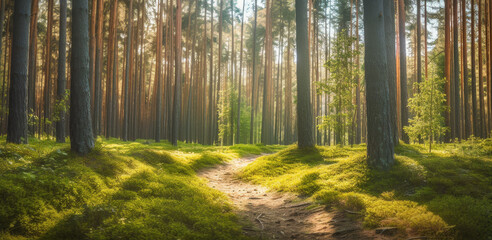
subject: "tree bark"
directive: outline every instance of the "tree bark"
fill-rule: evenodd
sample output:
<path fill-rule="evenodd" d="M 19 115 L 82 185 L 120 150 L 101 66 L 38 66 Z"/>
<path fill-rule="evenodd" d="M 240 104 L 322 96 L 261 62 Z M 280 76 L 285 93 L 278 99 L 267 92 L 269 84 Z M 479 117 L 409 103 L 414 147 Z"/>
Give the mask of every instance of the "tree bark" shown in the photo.
<path fill-rule="evenodd" d="M 257 21 L 257 0 L 255 0 L 254 11 L 254 17 L 253 36 L 253 40 L 254 38 L 253 45 L 253 53 L 252 74 L 252 82 L 251 101 L 251 105 L 250 126 L 250 144 L 254 144 L 254 115 L 255 97 L 256 67 L 256 41 Z"/>
<path fill-rule="evenodd" d="M 11 74 L 9 100 L 8 128 L 7 133 L 7 142 L 19 144 L 23 143 L 27 144 L 28 140 L 27 123 L 27 96 L 28 62 L 30 24 L 31 0 L 16 0 L 14 4 L 13 27 L 12 52 L 11 63 Z"/>
<path fill-rule="evenodd" d="M 466 0 L 461 0 L 461 7 L 462 13 L 461 17 L 462 29 L 462 60 L 463 58 L 462 67 L 463 72 L 462 77 L 462 88 L 463 100 L 464 116 L 464 120 L 463 124 L 465 128 L 465 138 L 469 138 L 471 134 L 471 126 L 469 99 L 468 73 L 467 54 L 467 32 L 466 27 L 467 29 Z"/>
<path fill-rule="evenodd" d="M 454 67 L 453 66 L 454 72 L 453 90 L 454 108 L 454 124 L 453 139 L 457 138 L 461 141 L 460 120 L 460 88 L 459 80 L 460 72 L 459 60 L 458 41 L 458 31 L 459 27 L 458 22 L 458 0 L 453 0 L 453 51 L 454 51 L 453 55 Z"/>
<path fill-rule="evenodd" d="M 181 106 L 181 74 L 182 74 L 181 70 L 181 66 L 182 62 L 181 57 L 182 52 L 181 45 L 181 30 L 182 26 L 181 11 L 182 11 L 181 6 L 181 0 L 177 0 L 176 19 L 176 39 L 175 52 L 176 50 L 175 57 L 175 88 L 174 97 L 173 112 L 172 137 L 171 141 L 174 146 L 177 146 L 178 135 L 179 131 L 179 126 Z"/>
<path fill-rule="evenodd" d="M 307 0 L 295 0 L 296 18 L 296 31 L 297 53 L 298 58 L 297 65 L 297 93 L 298 97 L 297 108 L 297 119 L 298 141 L 298 147 L 302 148 L 313 147 L 314 145 L 312 111 L 310 99 L 310 78 L 309 53 L 307 27 Z"/>
<path fill-rule="evenodd" d="M 273 143 L 273 129 L 274 125 L 273 123 L 274 119 L 273 88 L 273 77 L 272 73 L 273 67 L 273 43 L 272 39 L 271 6 L 271 0 L 266 0 L 266 12 L 265 47 L 265 78 L 263 92 L 263 102 L 262 121 L 261 142 L 268 145 Z"/>
<path fill-rule="evenodd" d="M 51 97 L 52 93 L 51 70 L 51 60 L 52 56 L 51 51 L 51 45 L 53 17 L 53 9 L 54 7 L 53 0 L 48 0 L 48 16 L 46 34 L 46 38 L 45 66 L 45 70 L 44 101 L 44 130 L 48 137 L 51 135 L 51 125 L 47 123 L 47 119 L 51 121 Z"/>
<path fill-rule="evenodd" d="M 385 40 L 385 18 L 389 16 L 383 15 L 383 0 L 364 0 L 365 55 L 366 71 L 365 77 L 366 81 L 367 122 L 367 136 L 368 140 L 367 149 L 368 164 L 373 168 L 387 170 L 391 168 L 394 163 L 394 153 L 393 132 L 392 125 L 390 121 L 390 109 L 389 88 L 387 80 L 388 76 L 387 50 Z"/>
<path fill-rule="evenodd" d="M 473 132 L 473 136 L 480 137 L 480 128 L 481 130 L 480 122 L 478 118 L 477 100 L 477 96 L 476 73 L 476 65 L 475 56 L 476 58 L 475 49 L 476 45 L 475 44 L 475 1 L 471 0 L 471 58 L 472 84 L 471 82 L 472 100 Z"/>
<path fill-rule="evenodd" d="M 72 32 L 72 42 L 73 46 L 72 51 L 71 81 L 70 120 L 70 131 L 71 147 L 72 151 L 83 155 L 89 153 L 94 147 L 94 139 L 92 133 L 90 106 L 89 71 L 89 60 L 88 5 L 88 0 L 72 1 L 72 29 L 78 29 Z"/>
<path fill-rule="evenodd" d="M 406 21 L 405 0 L 399 0 L 399 25 L 400 49 L 399 47 L 400 53 L 400 92 L 401 122 L 401 126 L 402 130 L 405 126 L 408 126 L 408 104 L 407 75 L 406 50 L 405 22 Z M 409 138 L 405 131 L 402 131 L 402 139 L 405 143 L 409 143 Z"/>
<path fill-rule="evenodd" d="M 388 71 L 388 79 L 390 112 L 390 120 L 393 137 L 393 141 L 394 145 L 398 145 L 399 141 L 398 127 L 397 116 L 397 102 L 396 73 L 396 67 L 395 26 L 395 13 L 394 0 L 385 0 L 384 5 L 384 18 L 385 40 L 387 47 L 386 51 L 387 55 Z"/>
<path fill-rule="evenodd" d="M 38 52 L 37 43 L 37 33 L 38 31 L 37 26 L 39 7 L 38 0 L 32 0 L 31 15 L 30 35 L 29 52 L 29 58 L 28 81 L 28 112 L 31 112 L 32 114 L 36 114 L 36 93 L 37 71 L 37 50 Z M 35 124 L 33 123 L 29 128 L 29 133 L 34 135 L 35 131 Z M 5 0 L 2 1 L 4 4 Z"/>
<path fill-rule="evenodd" d="M 57 99 L 60 101 L 65 98 L 66 82 L 66 34 L 67 4 L 67 0 L 60 0 L 60 14 L 59 47 L 58 72 L 57 91 Z M 65 131 L 65 111 L 59 111 L 59 118 L 56 124 L 56 141 L 60 143 L 64 143 L 66 134 Z"/>
<path fill-rule="evenodd" d="M 452 87 L 451 62 L 452 53 L 451 50 L 451 7 L 452 5 L 451 0 L 445 0 L 445 23 L 444 21 L 445 27 L 445 66 L 444 64 L 446 83 L 445 82 L 446 103 L 449 111 L 445 113 L 445 121 L 446 125 L 451 131 L 445 135 L 445 141 L 448 142 L 452 139 L 452 133 L 451 133 L 454 129 L 453 123 L 454 119 L 453 115 L 454 107 L 452 104 L 451 85 Z"/>
<path fill-rule="evenodd" d="M 130 56 L 131 55 L 132 37 L 132 33 L 133 11 L 133 0 L 130 0 L 130 7 L 128 16 L 128 33 L 127 37 L 126 58 L 125 80 L 124 85 L 124 114 L 123 119 L 123 141 L 128 141 L 129 123 L 129 84 L 131 72 L 131 64 L 132 60 Z"/>
<path fill-rule="evenodd" d="M 156 64 L 155 77 L 154 82 L 157 82 L 153 85 L 157 86 L 155 99 L 156 98 L 155 124 L 154 136 L 155 142 L 160 142 L 161 122 L 161 118 L 162 112 L 161 114 L 162 105 L 161 96 L 162 88 L 161 84 L 162 80 L 161 81 L 162 75 L 162 65 L 161 67 L 162 60 L 161 55 L 162 57 L 162 22 L 163 4 L 162 0 L 160 0 L 159 7 L 159 12 L 157 26 L 157 32 L 156 41 L 157 45 L 156 50 Z"/>
<path fill-rule="evenodd" d="M 97 18 L 96 47 L 95 70 L 94 93 L 94 104 L 93 123 L 94 137 L 96 138 L 100 134 L 101 120 L 102 90 L 101 91 L 102 77 L 102 51 L 103 51 L 102 47 L 103 41 L 102 43 L 103 35 L 103 25 L 104 21 L 103 14 L 104 10 L 103 5 L 103 0 L 97 0 L 98 4 L 97 14 Z"/>
<path fill-rule="evenodd" d="M 477 21 L 478 27 L 478 60 L 479 58 L 478 65 L 478 69 L 479 75 L 478 73 L 479 85 L 479 94 L 480 116 L 480 123 L 481 127 L 480 131 L 481 133 L 481 137 L 485 138 L 487 137 L 487 133 L 485 109 L 486 104 L 485 102 L 483 84 L 483 57 L 482 53 L 483 51 L 482 46 L 483 48 L 482 41 L 482 0 L 478 0 L 478 23 Z"/>
<path fill-rule="evenodd" d="M 243 1 L 242 13 L 241 26 L 241 32 L 240 53 L 240 62 L 239 69 L 238 90 L 238 106 L 237 111 L 236 142 L 238 144 L 240 144 L 240 128 L 241 112 L 241 108 L 242 80 L 242 76 L 243 70 L 242 72 L 243 56 L 243 43 L 244 37 L 243 39 L 244 29 L 244 24 L 245 6 L 245 2 L 247 1 Z"/>

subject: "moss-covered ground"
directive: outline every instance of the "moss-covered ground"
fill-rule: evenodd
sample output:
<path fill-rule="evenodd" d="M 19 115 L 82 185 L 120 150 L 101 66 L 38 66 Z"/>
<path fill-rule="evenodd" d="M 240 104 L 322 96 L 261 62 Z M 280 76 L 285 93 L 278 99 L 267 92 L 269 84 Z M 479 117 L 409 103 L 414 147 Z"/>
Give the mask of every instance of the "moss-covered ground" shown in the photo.
<path fill-rule="evenodd" d="M 241 239 L 241 224 L 233 212 L 229 200 L 221 193 L 208 187 L 204 181 L 196 176 L 195 172 L 202 168 L 212 166 L 241 156 L 277 151 L 282 147 L 253 145 L 237 145 L 233 147 L 214 147 L 180 143 L 178 147 L 174 147 L 167 143 L 149 143 L 145 141 L 129 142 L 99 139 L 95 150 L 87 156 L 81 157 L 70 153 L 68 144 L 58 144 L 52 141 L 31 139 L 29 145 L 5 144 L 5 137 L 0 140 L 0 239 Z"/>
<path fill-rule="evenodd" d="M 400 236 L 410 235 L 425 236 L 433 238 L 456 239 L 491 239 L 492 235 L 492 140 L 472 140 L 457 144 L 436 145 L 432 153 L 428 153 L 427 146 L 401 144 L 396 150 L 396 164 L 391 171 L 385 172 L 373 170 L 367 167 L 364 145 L 349 147 L 322 147 L 300 150 L 294 146 L 272 155 L 262 157 L 244 169 L 241 174 L 241 178 L 281 191 L 290 191 L 309 196 L 323 204 L 347 211 L 360 218 L 366 227 L 371 228 L 392 226 L 398 228 Z"/>

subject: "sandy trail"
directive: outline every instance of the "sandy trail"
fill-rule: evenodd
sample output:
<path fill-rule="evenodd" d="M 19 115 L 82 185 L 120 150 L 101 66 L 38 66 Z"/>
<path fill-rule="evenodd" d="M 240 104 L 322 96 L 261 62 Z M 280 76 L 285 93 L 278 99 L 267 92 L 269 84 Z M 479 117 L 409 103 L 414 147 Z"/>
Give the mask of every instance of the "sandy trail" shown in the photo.
<path fill-rule="evenodd" d="M 300 239 L 304 240 L 321 239 L 389 239 L 381 235 L 377 235 L 372 231 L 363 229 L 360 223 L 351 218 L 349 213 L 341 212 L 316 205 L 307 199 L 303 199 L 291 193 L 278 192 L 272 191 L 264 187 L 244 182 L 237 178 L 236 174 L 239 170 L 255 160 L 257 157 L 244 158 L 237 159 L 225 164 L 212 168 L 201 171 L 198 175 L 209 180 L 209 186 L 223 192 L 228 195 L 234 204 L 240 216 L 253 224 L 253 226 L 243 228 L 244 235 L 265 239 Z"/>

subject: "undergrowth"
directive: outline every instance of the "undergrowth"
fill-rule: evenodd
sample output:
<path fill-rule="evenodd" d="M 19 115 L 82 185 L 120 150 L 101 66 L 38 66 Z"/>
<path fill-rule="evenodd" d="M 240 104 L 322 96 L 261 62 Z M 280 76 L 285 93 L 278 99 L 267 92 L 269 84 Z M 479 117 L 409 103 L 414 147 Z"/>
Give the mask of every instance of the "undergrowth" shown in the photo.
<path fill-rule="evenodd" d="M 262 157 L 244 169 L 241 174 L 241 178 L 281 191 L 290 191 L 309 196 L 323 204 L 352 212 L 357 212 L 366 227 L 371 228 L 393 226 L 399 228 L 399 235 L 423 235 L 434 238 L 475 239 L 490 239 L 492 232 L 492 140 L 478 140 L 475 139 L 458 144 L 449 144 L 437 145 L 431 154 L 425 146 L 401 144 L 396 150 L 396 165 L 388 172 L 371 170 L 366 165 L 365 145 L 350 147 L 319 147 L 308 149 L 299 149 L 294 146 L 269 156 Z"/>
<path fill-rule="evenodd" d="M 167 143 L 152 143 L 142 140 L 135 142 L 123 142 L 114 139 L 108 140 L 99 139 L 95 150 L 87 156 L 83 157 L 72 154 L 69 149 L 69 144 L 58 144 L 52 141 L 31 139 L 29 145 L 0 144 L 0 239 L 242 239 L 241 224 L 233 213 L 231 204 L 223 194 L 206 186 L 205 182 L 196 176 L 196 171 L 231 159 L 248 155 L 276 151 L 282 147 L 275 146 L 249 145 L 237 145 L 233 147 L 206 146 L 181 143 L 176 148 Z"/>

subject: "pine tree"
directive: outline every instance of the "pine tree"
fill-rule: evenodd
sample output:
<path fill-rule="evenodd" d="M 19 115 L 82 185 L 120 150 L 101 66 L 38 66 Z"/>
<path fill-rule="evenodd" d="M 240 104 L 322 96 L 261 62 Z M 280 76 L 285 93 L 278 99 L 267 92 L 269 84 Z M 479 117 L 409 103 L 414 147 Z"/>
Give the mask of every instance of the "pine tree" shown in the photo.
<path fill-rule="evenodd" d="M 388 77 L 388 67 L 386 49 L 384 20 L 386 16 L 383 14 L 383 0 L 364 0 L 364 9 L 365 65 L 367 116 L 367 154 L 369 166 L 374 168 L 388 170 L 394 163 L 394 154 L 393 131 L 389 116 L 390 112 Z"/>
<path fill-rule="evenodd" d="M 297 94 L 298 98 L 297 107 L 297 120 L 298 142 L 298 146 L 301 148 L 313 147 L 314 146 L 312 110 L 310 99 L 310 76 L 309 53 L 307 28 L 307 0 L 295 0 L 296 16 L 296 32 L 297 54 Z"/>
<path fill-rule="evenodd" d="M 94 140 L 92 132 L 91 116 L 90 111 L 89 66 L 89 60 L 88 5 L 88 0 L 72 1 L 72 29 L 79 29 L 72 32 L 72 42 L 73 46 L 72 50 L 71 73 L 71 87 L 70 110 L 70 133 L 71 147 L 72 151 L 83 155 L 89 153 L 94 147 Z"/>
<path fill-rule="evenodd" d="M 8 123 L 7 138 L 7 142 L 19 144 L 28 142 L 27 135 L 28 114 L 27 111 L 27 91 L 28 63 L 30 24 L 31 0 L 16 0 L 14 4 L 13 29 L 12 50 L 11 65 L 9 105 Z"/>

